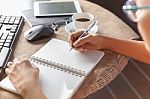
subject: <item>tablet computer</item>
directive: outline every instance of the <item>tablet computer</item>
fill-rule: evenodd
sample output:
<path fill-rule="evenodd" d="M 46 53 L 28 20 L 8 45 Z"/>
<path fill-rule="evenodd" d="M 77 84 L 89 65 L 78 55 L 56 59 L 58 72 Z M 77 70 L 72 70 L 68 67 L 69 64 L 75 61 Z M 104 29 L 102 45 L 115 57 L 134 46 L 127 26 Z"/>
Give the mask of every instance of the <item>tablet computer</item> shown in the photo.
<path fill-rule="evenodd" d="M 50 1 L 35 1 L 34 4 L 34 16 L 54 16 L 67 15 L 71 15 L 75 13 L 81 13 L 82 11 L 78 0 L 72 0 L 68 1 L 70 0 L 63 1 L 57 0 L 54 0 Z"/>

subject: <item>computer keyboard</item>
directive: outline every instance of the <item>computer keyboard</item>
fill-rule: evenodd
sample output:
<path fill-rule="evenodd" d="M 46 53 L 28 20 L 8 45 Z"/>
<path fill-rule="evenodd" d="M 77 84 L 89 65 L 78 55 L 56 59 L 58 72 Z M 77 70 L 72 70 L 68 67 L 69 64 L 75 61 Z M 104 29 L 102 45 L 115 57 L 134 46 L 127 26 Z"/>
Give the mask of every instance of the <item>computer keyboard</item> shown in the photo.
<path fill-rule="evenodd" d="M 12 49 L 13 51 L 12 47 L 15 40 L 20 31 L 18 30 L 21 30 L 24 22 L 24 20 L 22 16 L 10 16 L 0 15 L 0 69 L 5 68 L 6 65 L 10 55 L 11 55 Z"/>

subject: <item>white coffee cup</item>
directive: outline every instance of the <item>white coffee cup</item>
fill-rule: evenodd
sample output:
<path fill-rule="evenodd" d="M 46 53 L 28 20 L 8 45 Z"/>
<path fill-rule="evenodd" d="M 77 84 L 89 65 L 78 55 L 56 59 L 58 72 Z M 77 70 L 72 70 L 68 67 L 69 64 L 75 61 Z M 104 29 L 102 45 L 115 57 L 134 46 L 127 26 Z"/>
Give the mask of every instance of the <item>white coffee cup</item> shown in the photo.
<path fill-rule="evenodd" d="M 74 29 L 77 30 L 81 29 L 85 29 L 90 25 L 94 18 L 94 16 L 92 14 L 83 12 L 84 13 L 77 13 L 72 16 L 73 26 Z"/>

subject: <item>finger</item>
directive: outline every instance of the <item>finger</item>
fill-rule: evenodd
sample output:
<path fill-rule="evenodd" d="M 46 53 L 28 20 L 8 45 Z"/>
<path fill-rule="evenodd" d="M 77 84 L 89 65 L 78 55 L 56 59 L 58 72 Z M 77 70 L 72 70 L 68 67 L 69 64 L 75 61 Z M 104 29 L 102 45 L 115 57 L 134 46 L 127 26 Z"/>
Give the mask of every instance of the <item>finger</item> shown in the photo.
<path fill-rule="evenodd" d="M 13 63 L 14 62 L 8 62 L 7 65 L 7 67 L 12 67 Z"/>
<path fill-rule="evenodd" d="M 83 45 L 78 47 L 76 50 L 81 51 L 86 51 L 90 49 L 86 49 L 88 48 L 86 47 L 90 45 L 87 43 L 86 43 Z"/>
<path fill-rule="evenodd" d="M 90 39 L 92 36 L 93 35 L 89 34 L 85 36 L 81 38 L 80 38 L 72 44 L 74 45 L 72 46 L 77 47 L 82 46 L 90 41 Z"/>
<path fill-rule="evenodd" d="M 14 67 L 14 65 L 10 63 L 8 63 L 7 66 L 9 70 L 12 70 Z"/>
<path fill-rule="evenodd" d="M 82 48 L 84 47 L 78 47 L 80 48 L 75 48 L 75 50 L 82 52 L 87 51 L 87 49 Z"/>
<path fill-rule="evenodd" d="M 74 41 L 75 41 L 78 35 L 78 34 L 79 33 L 75 32 L 70 34 L 68 40 L 69 38 L 69 42 L 70 46 L 72 46 Z"/>
<path fill-rule="evenodd" d="M 7 68 L 6 67 L 5 72 L 8 76 L 10 72 L 10 70 L 11 69 Z"/>
<path fill-rule="evenodd" d="M 94 50 L 98 50 L 100 49 L 96 46 L 92 44 L 88 43 L 87 43 L 83 45 L 78 47 L 79 48 L 75 48 L 75 50 L 81 51 Z"/>
<path fill-rule="evenodd" d="M 79 30 L 70 34 L 68 39 L 69 41 L 70 46 L 74 45 L 73 44 L 79 37 L 83 32 L 83 30 Z"/>

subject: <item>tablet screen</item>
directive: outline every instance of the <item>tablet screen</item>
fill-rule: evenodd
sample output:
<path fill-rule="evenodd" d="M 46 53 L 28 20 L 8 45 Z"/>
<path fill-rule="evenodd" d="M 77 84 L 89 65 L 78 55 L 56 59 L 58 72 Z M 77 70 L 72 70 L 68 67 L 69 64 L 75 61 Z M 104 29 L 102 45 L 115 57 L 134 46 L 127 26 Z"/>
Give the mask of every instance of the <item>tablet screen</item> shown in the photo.
<path fill-rule="evenodd" d="M 65 13 L 76 13 L 77 12 L 76 8 L 74 4 L 74 2 L 64 2 L 58 3 L 54 2 L 52 3 L 40 3 L 39 6 L 40 14 L 50 14 Z"/>
<path fill-rule="evenodd" d="M 40 1 L 42 2 L 38 1 L 40 2 L 34 2 L 34 15 L 37 16 L 48 16 L 63 15 L 71 15 L 75 13 L 81 13 L 82 11 L 80 7 L 80 5 L 78 1 Z"/>

